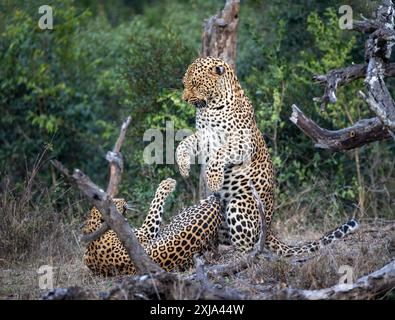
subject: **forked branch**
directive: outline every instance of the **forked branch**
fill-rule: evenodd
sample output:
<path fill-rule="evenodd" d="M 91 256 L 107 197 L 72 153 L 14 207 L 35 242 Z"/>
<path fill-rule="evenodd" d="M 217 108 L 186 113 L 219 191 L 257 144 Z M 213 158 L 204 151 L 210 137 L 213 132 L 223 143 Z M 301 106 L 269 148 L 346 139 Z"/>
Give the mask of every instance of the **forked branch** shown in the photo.
<path fill-rule="evenodd" d="M 391 136 L 395 137 L 395 104 L 384 81 L 385 77 L 391 77 L 395 75 L 395 63 L 389 63 L 392 47 L 395 43 L 394 19 L 395 15 L 394 6 L 392 0 L 383 0 L 383 4 L 378 8 L 374 20 L 353 21 L 353 29 L 369 34 L 365 47 L 365 59 L 368 64 L 359 64 L 333 70 L 325 75 L 315 75 L 313 80 L 325 86 L 325 91 L 323 97 L 313 99 L 321 103 L 321 110 L 325 109 L 328 103 L 337 103 L 336 91 L 338 87 L 361 78 L 365 78 L 366 94 L 360 91 L 359 95 L 365 100 L 371 110 L 376 114 L 377 118 L 365 119 L 359 121 L 350 127 L 344 129 L 333 131 L 321 128 L 309 118 L 304 115 L 300 109 L 293 105 L 291 120 L 295 124 L 316 143 L 315 146 L 336 151 L 352 149 L 374 141 L 382 140 Z"/>

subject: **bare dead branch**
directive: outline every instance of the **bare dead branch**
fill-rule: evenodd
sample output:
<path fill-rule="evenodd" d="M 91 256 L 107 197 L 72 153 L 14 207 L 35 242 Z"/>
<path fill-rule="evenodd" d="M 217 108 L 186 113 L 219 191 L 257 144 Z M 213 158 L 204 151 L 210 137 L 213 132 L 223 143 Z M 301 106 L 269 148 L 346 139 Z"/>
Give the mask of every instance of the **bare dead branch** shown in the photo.
<path fill-rule="evenodd" d="M 118 187 L 121 180 L 121 176 L 123 171 L 123 159 L 120 150 L 124 141 L 125 137 L 126 131 L 131 122 L 131 117 L 129 116 L 122 124 L 119 136 L 115 144 L 112 153 L 111 151 L 107 153 L 106 158 L 110 165 L 110 176 L 108 185 L 107 190 L 107 194 L 112 197 L 116 196 L 118 192 Z"/>
<path fill-rule="evenodd" d="M 131 260 L 135 266 L 138 273 L 154 273 L 164 271 L 149 258 L 140 244 L 127 221 L 121 214 L 119 214 L 111 198 L 104 191 L 100 189 L 85 175 L 81 171 L 76 170 L 72 177 L 77 184 L 80 190 L 91 200 L 94 205 L 102 214 L 103 218 L 117 235 L 126 249 Z"/>
<path fill-rule="evenodd" d="M 384 27 L 387 25 L 393 25 L 392 14 L 393 16 L 393 5 L 392 0 L 383 0 L 383 4 L 378 7 L 374 15 L 376 18 L 373 20 L 366 19 L 362 21 L 353 21 L 353 30 L 364 33 L 371 34 Z"/>
<path fill-rule="evenodd" d="M 378 294 L 389 291 L 395 287 L 395 259 L 382 268 L 366 276 L 359 278 L 354 284 L 338 284 L 329 288 L 318 290 L 306 290 L 287 288 L 273 292 L 268 292 L 267 298 L 273 299 L 298 299 L 317 300 L 328 299 L 339 300 L 337 299 L 348 300 L 356 299 L 360 300 L 373 298 Z"/>
<path fill-rule="evenodd" d="M 337 100 L 336 96 L 338 87 L 345 85 L 357 79 L 365 78 L 368 64 L 356 64 L 343 68 L 335 69 L 331 71 L 324 75 L 317 75 L 313 76 L 313 81 L 322 85 L 325 86 L 325 91 L 323 96 L 314 98 L 314 101 L 321 102 L 321 110 L 326 109 L 327 104 L 330 103 L 334 104 Z M 385 64 L 384 77 L 395 77 L 395 63 Z"/>
<path fill-rule="evenodd" d="M 367 93 L 365 96 L 361 91 L 360 93 L 370 108 L 377 116 L 385 126 L 395 133 L 395 103 L 390 94 L 384 82 L 384 73 L 385 61 L 391 56 L 391 49 L 395 42 L 395 34 L 393 30 L 379 29 L 368 38 L 366 53 L 368 60 L 368 64 L 365 82 Z M 392 29 L 393 27 L 393 21 L 394 17 L 392 17 Z"/>
<path fill-rule="evenodd" d="M 194 259 L 196 270 L 196 279 L 200 283 L 202 294 L 203 292 L 206 299 L 226 299 L 237 300 L 243 298 L 238 292 L 232 289 L 225 287 L 220 289 L 215 286 L 208 278 L 206 273 L 204 269 L 204 264 L 202 259 L 198 255 L 194 255 Z M 200 296 L 196 298 L 200 299 Z"/>
<path fill-rule="evenodd" d="M 124 141 L 127 128 L 128 128 L 131 122 L 131 116 L 128 116 L 126 120 L 122 124 L 119 136 L 116 142 L 114 147 L 113 152 L 120 152 L 120 150 Z"/>
<path fill-rule="evenodd" d="M 377 9 L 375 23 L 378 28 L 370 34 L 365 46 L 365 58 L 368 63 L 366 73 L 365 86 L 367 94 L 360 93 L 363 97 L 371 109 L 388 129 L 395 133 L 395 103 L 390 94 L 386 86 L 384 81 L 386 65 L 392 53 L 392 47 L 395 43 L 394 18 L 394 6 L 391 0 L 384 0 L 382 5 Z"/>
<path fill-rule="evenodd" d="M 313 99 L 321 103 L 321 110 L 325 109 L 328 103 L 337 103 L 336 92 L 338 87 L 360 78 L 365 78 L 366 94 L 359 92 L 360 96 L 364 99 L 372 111 L 376 114 L 378 118 L 364 119 L 359 121 L 350 127 L 334 131 L 327 130 L 320 127 L 310 119 L 305 116 L 295 105 L 292 106 L 293 112 L 290 119 L 307 135 L 316 143 L 316 147 L 329 149 L 334 151 L 352 149 L 374 141 L 382 140 L 391 136 L 395 137 L 395 104 L 384 82 L 384 77 L 395 76 L 395 63 L 389 63 L 392 47 L 395 43 L 394 18 L 394 6 L 392 0 L 384 0 L 382 5 L 376 10 L 375 20 L 353 21 L 354 30 L 370 33 L 365 45 L 365 59 L 368 64 L 360 64 L 333 70 L 325 75 L 317 75 L 313 77 L 314 81 L 325 86 L 325 91 L 323 97 Z"/>
<path fill-rule="evenodd" d="M 201 283 L 202 287 L 209 287 L 209 281 L 206 274 L 205 273 L 204 269 L 204 265 L 203 261 L 198 254 L 195 254 L 193 258 L 194 260 L 195 265 L 195 269 L 196 279 Z"/>
<path fill-rule="evenodd" d="M 330 130 L 324 129 L 317 125 L 314 121 L 309 118 L 295 105 L 291 106 L 293 111 L 290 120 L 296 125 L 308 136 L 315 142 L 315 147 L 335 151 L 347 150 L 362 146 L 368 143 L 389 138 L 390 134 L 378 118 L 365 119 L 360 120 L 350 127 L 338 130 Z"/>
<path fill-rule="evenodd" d="M 374 32 L 380 27 L 378 23 L 376 21 L 366 20 L 364 21 L 353 21 L 353 26 L 352 30 L 360 32 L 369 34 Z"/>

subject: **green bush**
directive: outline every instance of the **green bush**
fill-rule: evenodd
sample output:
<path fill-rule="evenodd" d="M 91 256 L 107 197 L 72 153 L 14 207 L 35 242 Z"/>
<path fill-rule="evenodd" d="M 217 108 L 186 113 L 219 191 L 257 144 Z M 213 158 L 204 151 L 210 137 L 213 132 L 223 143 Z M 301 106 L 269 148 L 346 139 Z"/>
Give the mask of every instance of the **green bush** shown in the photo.
<path fill-rule="evenodd" d="M 157 128 L 164 132 L 167 121 L 173 121 L 175 130 L 194 128 L 194 108 L 181 101 L 182 77 L 188 65 L 199 53 L 201 22 L 223 7 L 223 1 L 175 0 L 141 2 L 117 0 L 114 5 L 92 1 L 53 1 L 54 17 L 54 30 L 40 30 L 37 25 L 39 1 L 1 1 L 0 10 L 0 169 L 16 182 L 24 180 L 26 168 L 30 168 L 44 149 L 47 153 L 40 171 L 40 178 L 48 185 L 56 185 L 56 174 L 46 160 L 56 158 L 71 167 L 79 167 L 101 186 L 105 186 L 108 172 L 104 154 L 113 147 L 121 122 L 130 114 L 133 118 L 123 149 L 126 166 L 120 194 L 134 201 L 137 211 L 146 211 L 159 181 L 172 175 L 180 183 L 169 204 L 169 212 L 197 201 L 198 167 L 194 165 L 191 179 L 185 180 L 180 178 L 175 164 L 146 165 L 141 157 L 148 142 L 142 141 L 146 129 Z M 338 104 L 329 106 L 324 114 L 311 98 L 323 95 L 323 88 L 311 82 L 312 75 L 350 64 L 363 62 L 363 36 L 341 30 L 337 26 L 339 1 L 329 0 L 302 4 L 297 2 L 287 3 L 278 0 L 270 2 L 248 1 L 241 4 L 238 44 L 237 73 L 256 110 L 257 122 L 269 145 L 277 171 L 279 203 L 287 203 L 299 193 L 311 189 L 303 202 L 311 203 L 311 216 L 319 215 L 320 207 L 326 207 L 334 218 L 339 219 L 347 212 L 359 208 L 376 216 L 391 215 L 391 196 L 394 190 L 393 158 L 395 154 L 391 141 L 372 144 L 355 151 L 336 153 L 315 149 L 312 142 L 288 119 L 294 102 L 322 126 L 328 128 L 341 128 L 370 115 L 368 108 L 355 94 L 364 86 L 361 80 L 338 90 Z M 352 0 L 355 16 L 360 12 L 368 16 L 373 8 Z M 142 215 L 131 215 L 141 221 Z"/>

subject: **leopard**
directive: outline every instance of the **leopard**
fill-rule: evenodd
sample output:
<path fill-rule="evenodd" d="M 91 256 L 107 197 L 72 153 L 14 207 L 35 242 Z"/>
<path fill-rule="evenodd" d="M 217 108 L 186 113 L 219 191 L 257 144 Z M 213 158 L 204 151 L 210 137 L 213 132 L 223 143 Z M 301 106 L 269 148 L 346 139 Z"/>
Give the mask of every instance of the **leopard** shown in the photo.
<path fill-rule="evenodd" d="M 194 264 L 193 258 L 195 254 L 199 254 L 211 249 L 218 240 L 218 233 L 221 221 L 220 203 L 218 197 L 212 195 L 202 200 L 197 204 L 183 209 L 177 214 L 172 217 L 168 224 L 162 227 L 165 201 L 174 190 L 176 185 L 175 179 L 167 178 L 160 183 L 150 204 L 148 212 L 140 228 L 133 229 L 134 234 L 150 258 L 166 271 L 185 270 Z M 87 245 L 84 255 L 84 263 L 94 275 L 105 277 L 128 275 L 136 275 L 136 269 L 125 248 L 115 232 L 110 229 L 98 238 Z M 90 234 L 101 228 L 104 221 L 100 212 L 96 207 L 92 207 L 86 220 L 82 232 L 84 234 Z M 123 198 L 114 198 L 113 202 L 118 212 L 124 216 L 131 205 Z"/>
<path fill-rule="evenodd" d="M 176 160 L 181 176 L 188 178 L 191 166 L 198 157 L 199 164 L 204 165 L 204 177 L 210 192 L 218 196 L 221 204 L 222 221 L 219 233 L 219 243 L 234 246 L 239 252 L 251 251 L 258 240 L 261 231 L 260 214 L 257 207 L 259 204 L 254 197 L 254 191 L 259 195 L 259 200 L 263 205 L 266 231 L 265 246 L 277 255 L 288 257 L 313 252 L 355 231 L 358 227 L 358 222 L 353 218 L 333 230 L 326 233 L 319 239 L 300 245 L 288 245 L 276 237 L 271 226 L 274 209 L 276 184 L 275 171 L 268 147 L 262 134 L 257 125 L 252 104 L 242 88 L 233 68 L 222 59 L 213 57 L 199 57 L 188 67 L 182 80 L 184 88 L 181 98 L 190 105 L 194 106 L 196 111 L 196 131 L 180 142 L 176 150 Z"/>

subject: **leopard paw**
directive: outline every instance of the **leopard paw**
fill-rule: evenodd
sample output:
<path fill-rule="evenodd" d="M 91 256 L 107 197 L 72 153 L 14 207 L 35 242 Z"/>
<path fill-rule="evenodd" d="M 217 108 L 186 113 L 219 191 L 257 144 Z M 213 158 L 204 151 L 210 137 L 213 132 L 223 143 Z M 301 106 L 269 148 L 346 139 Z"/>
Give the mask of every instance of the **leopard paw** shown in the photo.
<path fill-rule="evenodd" d="M 174 190 L 176 186 L 176 180 L 175 180 L 171 178 L 168 178 L 160 182 L 159 187 L 158 185 L 157 191 L 165 193 L 167 195 L 174 191 Z"/>

